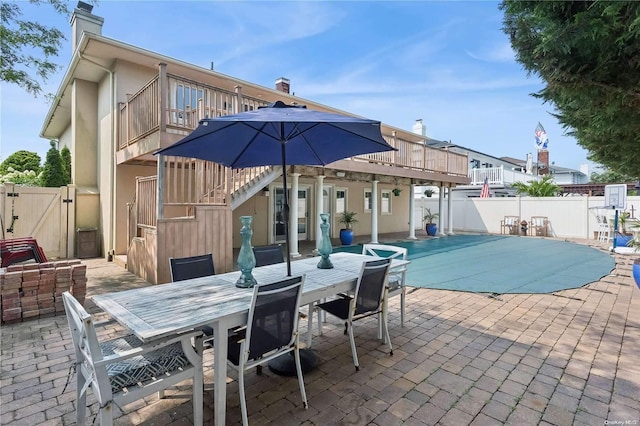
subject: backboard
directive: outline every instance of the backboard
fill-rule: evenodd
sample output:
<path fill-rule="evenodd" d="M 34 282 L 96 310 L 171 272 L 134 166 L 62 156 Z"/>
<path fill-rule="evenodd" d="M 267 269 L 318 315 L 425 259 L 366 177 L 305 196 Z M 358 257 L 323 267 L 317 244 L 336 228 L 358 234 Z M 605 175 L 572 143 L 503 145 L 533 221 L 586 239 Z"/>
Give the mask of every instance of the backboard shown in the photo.
<path fill-rule="evenodd" d="M 627 185 L 622 184 L 620 185 L 605 185 L 605 208 L 609 209 L 624 210 L 626 207 Z"/>

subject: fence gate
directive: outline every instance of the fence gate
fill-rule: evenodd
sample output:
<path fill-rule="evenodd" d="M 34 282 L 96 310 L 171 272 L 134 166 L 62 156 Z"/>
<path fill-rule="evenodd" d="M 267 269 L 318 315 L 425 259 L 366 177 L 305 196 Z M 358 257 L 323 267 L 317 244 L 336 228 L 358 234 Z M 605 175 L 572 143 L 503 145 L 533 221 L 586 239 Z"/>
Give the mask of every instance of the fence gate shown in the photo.
<path fill-rule="evenodd" d="M 76 195 L 75 185 L 71 185 L 57 188 L 31 187 L 7 183 L 0 186 L 0 213 L 3 239 L 34 237 L 45 252 L 47 258 L 69 258 L 74 256 L 75 199 Z"/>

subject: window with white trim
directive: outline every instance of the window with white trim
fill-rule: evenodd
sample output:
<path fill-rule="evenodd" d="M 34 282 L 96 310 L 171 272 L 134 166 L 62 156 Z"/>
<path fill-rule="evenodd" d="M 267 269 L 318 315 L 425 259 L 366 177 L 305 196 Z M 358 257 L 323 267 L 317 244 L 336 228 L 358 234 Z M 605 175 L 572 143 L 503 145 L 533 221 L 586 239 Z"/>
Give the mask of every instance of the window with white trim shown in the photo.
<path fill-rule="evenodd" d="M 372 190 L 370 189 L 365 189 L 364 192 L 364 212 L 369 212 L 369 214 L 372 210 Z"/>
<path fill-rule="evenodd" d="M 335 207 L 336 217 L 338 217 L 341 213 L 345 212 L 347 208 L 346 203 L 346 190 L 344 189 L 337 189 L 336 192 L 336 198 Z"/>
<path fill-rule="evenodd" d="M 382 190 L 381 193 L 381 214 L 391 214 L 391 191 L 389 190 Z"/>

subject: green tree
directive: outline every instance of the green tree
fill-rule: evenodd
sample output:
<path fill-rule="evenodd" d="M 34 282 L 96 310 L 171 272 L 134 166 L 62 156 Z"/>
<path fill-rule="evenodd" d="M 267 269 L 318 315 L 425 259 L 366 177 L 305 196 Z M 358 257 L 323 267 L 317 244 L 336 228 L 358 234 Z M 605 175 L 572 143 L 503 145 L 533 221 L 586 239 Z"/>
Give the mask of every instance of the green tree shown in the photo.
<path fill-rule="evenodd" d="M 562 188 L 553 182 L 553 177 L 550 175 L 546 175 L 539 181 L 536 180 L 528 181 L 528 183 L 520 182 L 516 182 L 512 184 L 512 187 L 516 189 L 516 194 L 526 194 L 533 197 L 554 197 Z"/>
<path fill-rule="evenodd" d="M 41 177 L 41 186 L 48 187 L 58 187 L 66 185 L 63 170 L 62 161 L 60 153 L 56 147 L 56 141 L 50 141 L 51 148 L 47 152 L 45 163 Z"/>
<path fill-rule="evenodd" d="M 61 67 L 52 59 L 57 56 L 65 37 L 62 31 L 54 27 L 48 27 L 34 20 L 24 19 L 20 1 L 0 1 L 0 40 L 2 40 L 0 51 L 1 55 L 0 64 L 0 80 L 17 85 L 36 96 L 42 92 L 42 83 Z M 48 5 L 57 13 L 69 16 L 70 12 L 65 0 L 29 0 L 31 4 L 42 5 Z M 91 0 L 90 3 L 95 4 L 97 0 Z"/>
<path fill-rule="evenodd" d="M 533 96 L 554 104 L 559 112 L 555 115 L 568 133 L 576 138 L 579 144 L 588 150 L 590 159 L 622 174 L 640 177 L 640 144 L 637 139 L 640 132 L 640 1 L 533 1 L 503 0 L 499 8 L 504 11 L 503 30 L 509 37 L 517 59 L 529 73 L 541 77 L 547 85 Z"/>
<path fill-rule="evenodd" d="M 65 178 L 66 184 L 72 183 L 72 176 L 71 172 L 72 172 L 71 154 L 69 148 L 65 146 L 60 152 L 62 162 L 63 172 Z"/>
<path fill-rule="evenodd" d="M 40 172 L 41 166 L 41 158 L 37 153 L 24 150 L 20 150 L 8 156 L 0 165 L 0 174 L 4 175 L 4 174 L 8 173 L 10 168 L 14 171 L 23 172 L 31 170 L 35 172 L 36 174 Z"/>
<path fill-rule="evenodd" d="M 628 183 L 637 180 L 633 177 L 625 175 L 609 169 L 604 169 L 601 173 L 593 172 L 590 177 L 590 182 L 594 183 L 615 184 Z"/>

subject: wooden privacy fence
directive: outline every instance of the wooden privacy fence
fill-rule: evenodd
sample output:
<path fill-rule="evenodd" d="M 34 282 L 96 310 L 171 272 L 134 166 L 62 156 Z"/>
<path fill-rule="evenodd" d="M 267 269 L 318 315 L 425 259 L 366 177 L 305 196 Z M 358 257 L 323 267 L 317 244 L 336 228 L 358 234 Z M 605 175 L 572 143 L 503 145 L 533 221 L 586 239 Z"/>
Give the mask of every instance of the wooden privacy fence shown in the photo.
<path fill-rule="evenodd" d="M 2 239 L 33 237 L 44 251 L 48 258 L 70 258 L 75 256 L 75 209 L 76 189 L 74 185 L 70 185 L 58 188 L 33 187 L 6 183 L 0 186 L 0 213 L 2 229 Z"/>

